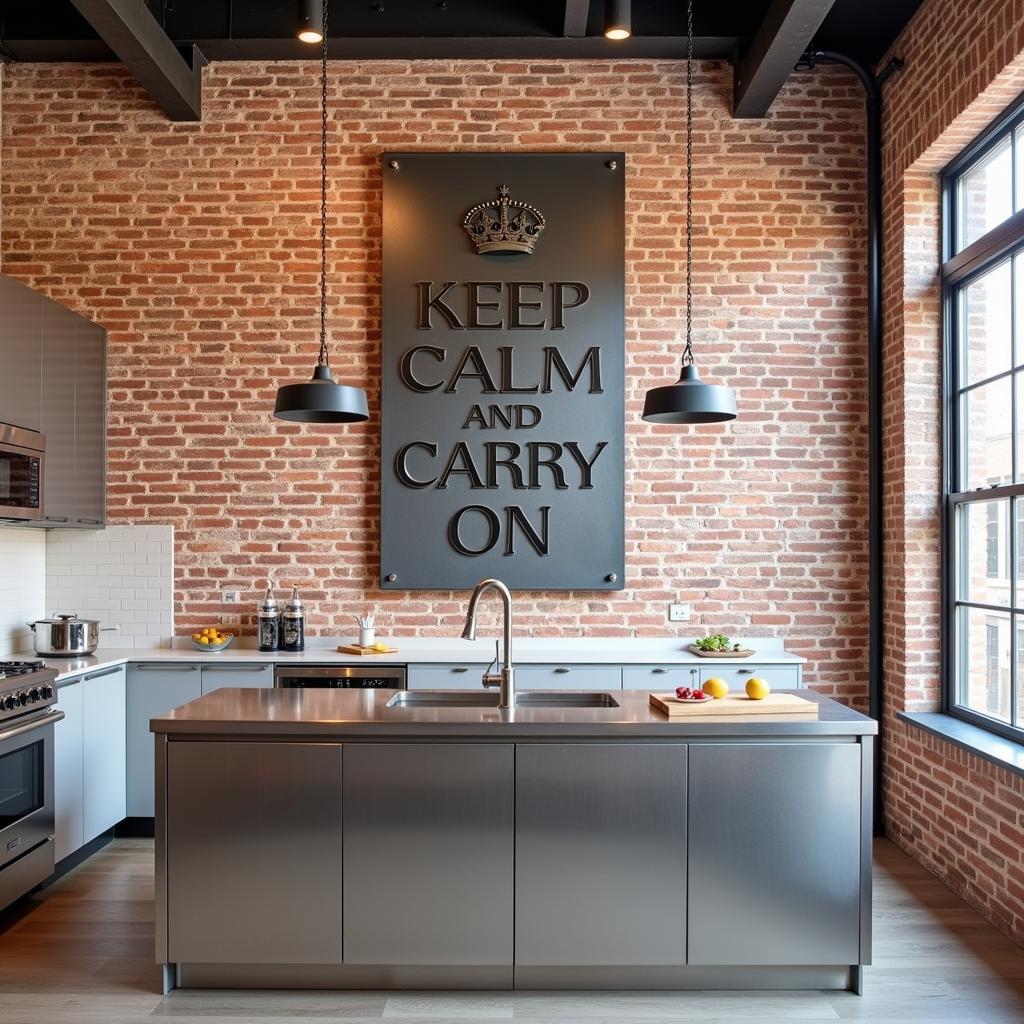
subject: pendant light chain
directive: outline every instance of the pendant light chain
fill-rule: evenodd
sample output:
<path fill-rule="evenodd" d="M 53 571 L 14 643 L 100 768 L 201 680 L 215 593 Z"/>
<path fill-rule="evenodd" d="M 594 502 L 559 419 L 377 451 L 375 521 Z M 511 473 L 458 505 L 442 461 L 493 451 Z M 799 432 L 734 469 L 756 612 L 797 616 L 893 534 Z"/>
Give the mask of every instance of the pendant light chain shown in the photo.
<path fill-rule="evenodd" d="M 328 0 L 324 0 L 323 8 L 321 79 L 321 257 L 320 280 L 320 346 L 318 360 L 318 365 L 329 365 L 326 324 L 327 274 L 327 196 L 328 86 Z"/>
<path fill-rule="evenodd" d="M 692 176 L 693 161 L 692 120 L 693 52 L 693 0 L 687 0 L 687 59 L 686 82 L 686 338 L 683 363 L 692 365 L 694 361 L 692 349 L 692 202 L 693 197 Z"/>

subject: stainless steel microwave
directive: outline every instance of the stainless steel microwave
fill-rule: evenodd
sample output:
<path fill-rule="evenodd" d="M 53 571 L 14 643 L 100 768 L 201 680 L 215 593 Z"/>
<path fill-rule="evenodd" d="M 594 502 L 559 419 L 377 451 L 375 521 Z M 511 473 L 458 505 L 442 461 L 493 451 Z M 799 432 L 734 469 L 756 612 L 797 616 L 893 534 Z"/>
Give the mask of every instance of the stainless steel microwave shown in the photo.
<path fill-rule="evenodd" d="M 45 454 L 45 436 L 37 432 L 0 423 L 0 520 L 20 522 L 42 519 L 44 514 L 43 489 Z"/>

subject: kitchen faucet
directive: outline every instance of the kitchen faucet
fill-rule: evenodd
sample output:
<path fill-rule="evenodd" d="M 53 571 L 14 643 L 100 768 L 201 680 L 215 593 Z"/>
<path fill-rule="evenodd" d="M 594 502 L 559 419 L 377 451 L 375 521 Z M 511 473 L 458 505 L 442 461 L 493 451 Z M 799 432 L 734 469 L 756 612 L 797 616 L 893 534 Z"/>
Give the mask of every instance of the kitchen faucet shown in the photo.
<path fill-rule="evenodd" d="M 484 671 L 481 684 L 485 687 L 500 687 L 498 708 L 503 709 L 514 709 L 516 696 L 511 651 L 512 616 L 511 593 L 504 583 L 496 579 L 483 579 L 475 588 L 470 598 L 465 625 L 461 635 L 463 639 L 472 640 L 476 639 L 476 618 L 478 605 L 481 597 L 488 589 L 495 589 L 501 596 L 503 607 L 504 631 L 504 641 L 503 664 L 499 672 Z M 495 664 L 499 661 L 496 653 Z"/>

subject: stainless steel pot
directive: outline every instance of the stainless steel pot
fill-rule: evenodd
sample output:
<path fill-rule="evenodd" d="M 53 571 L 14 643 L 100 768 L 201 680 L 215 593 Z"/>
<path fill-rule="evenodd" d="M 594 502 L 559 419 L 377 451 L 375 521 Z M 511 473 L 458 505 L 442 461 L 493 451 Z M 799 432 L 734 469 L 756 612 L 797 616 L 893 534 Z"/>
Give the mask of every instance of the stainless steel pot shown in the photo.
<path fill-rule="evenodd" d="M 118 627 L 100 627 L 98 620 L 81 619 L 76 615 L 56 615 L 52 618 L 27 623 L 34 635 L 34 647 L 37 654 L 44 656 L 76 656 L 92 654 L 98 646 L 100 629 L 112 630 Z"/>

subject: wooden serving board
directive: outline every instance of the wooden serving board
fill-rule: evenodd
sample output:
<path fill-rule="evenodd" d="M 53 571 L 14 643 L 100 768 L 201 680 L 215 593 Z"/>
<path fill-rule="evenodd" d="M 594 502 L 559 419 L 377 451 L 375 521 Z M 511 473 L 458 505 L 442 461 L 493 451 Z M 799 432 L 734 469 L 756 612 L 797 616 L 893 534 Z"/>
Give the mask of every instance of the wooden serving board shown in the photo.
<path fill-rule="evenodd" d="M 805 714 L 817 717 L 819 705 L 814 702 L 790 693 L 771 693 L 761 700 L 752 700 L 744 694 L 729 694 L 722 698 L 698 702 L 683 702 L 670 693 L 650 693 L 650 705 L 670 717 L 693 716 L 706 716 L 713 717 L 776 714 Z"/>
<path fill-rule="evenodd" d="M 701 657 L 717 659 L 730 658 L 746 658 L 753 655 L 755 651 L 747 649 L 741 649 L 740 651 L 708 652 L 702 650 L 693 644 L 688 644 L 687 650 Z"/>
<path fill-rule="evenodd" d="M 385 650 L 381 651 L 371 647 L 362 647 L 358 645 L 339 645 L 336 650 L 340 653 L 361 656 L 367 656 L 391 654 L 399 652 L 397 647 L 389 647 Z"/>

